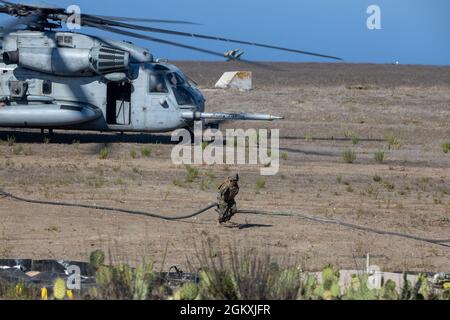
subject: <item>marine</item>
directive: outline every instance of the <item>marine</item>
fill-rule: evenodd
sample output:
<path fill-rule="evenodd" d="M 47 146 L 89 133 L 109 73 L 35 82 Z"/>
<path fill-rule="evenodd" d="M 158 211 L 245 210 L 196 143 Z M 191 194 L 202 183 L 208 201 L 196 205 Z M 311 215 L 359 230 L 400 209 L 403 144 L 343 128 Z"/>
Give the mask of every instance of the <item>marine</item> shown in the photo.
<path fill-rule="evenodd" d="M 220 225 L 230 222 L 232 218 L 237 212 L 237 205 L 235 199 L 239 192 L 239 186 L 238 184 L 239 180 L 239 176 L 237 173 L 236 175 L 229 177 L 219 186 L 217 198 L 218 204 L 217 212 L 219 213 L 219 218 L 218 220 Z"/>

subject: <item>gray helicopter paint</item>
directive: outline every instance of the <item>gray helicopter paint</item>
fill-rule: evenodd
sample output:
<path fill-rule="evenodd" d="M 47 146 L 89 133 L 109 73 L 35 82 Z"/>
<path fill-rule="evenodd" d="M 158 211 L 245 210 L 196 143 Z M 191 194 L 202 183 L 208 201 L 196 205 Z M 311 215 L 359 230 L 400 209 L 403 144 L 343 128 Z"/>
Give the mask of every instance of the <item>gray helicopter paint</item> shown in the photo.
<path fill-rule="evenodd" d="M 13 105 L 2 108 L 0 112 L 2 125 L 6 126 L 23 127 L 48 127 L 67 126 L 81 124 L 99 118 L 101 114 L 98 109 L 94 109 L 87 107 L 80 107 L 67 105 L 51 104 L 30 104 L 25 106 L 21 105 Z"/>
<path fill-rule="evenodd" d="M 3 51 L 12 51 L 25 48 L 26 56 L 21 56 L 24 62 L 28 56 L 29 60 L 23 67 L 13 67 L 0 64 L 0 70 L 3 74 L 0 79 L 0 95 L 7 96 L 10 81 L 26 81 L 28 85 L 28 95 L 45 96 L 42 91 L 43 83 L 47 81 L 52 81 L 52 89 L 51 96 L 59 105 L 63 104 L 82 107 L 82 111 L 76 116 L 72 110 L 73 120 L 68 119 L 68 112 L 55 113 L 55 107 L 41 108 L 34 106 L 24 107 L 23 112 L 17 112 L 21 107 L 20 102 L 15 106 L 0 108 L 0 126 L 41 127 L 64 127 L 68 125 L 79 124 L 92 122 L 92 110 L 100 111 L 103 122 L 96 121 L 92 129 L 99 128 L 100 123 L 100 130 L 141 131 L 160 132 L 173 130 L 188 125 L 187 121 L 181 118 L 181 114 L 177 112 L 178 107 L 176 101 L 171 95 L 170 85 L 166 84 L 169 89 L 168 93 L 161 94 L 149 92 L 149 76 L 154 66 L 150 63 L 130 63 L 130 74 L 132 86 L 131 101 L 128 106 L 131 110 L 131 116 L 127 125 L 106 125 L 107 89 L 107 81 L 103 76 L 77 77 L 62 76 L 57 74 L 66 71 L 68 75 L 79 75 L 80 71 L 89 67 L 89 51 L 103 44 L 95 38 L 79 34 L 60 32 L 55 33 L 22 31 L 11 34 L 5 39 Z M 106 44 L 129 50 L 134 52 L 132 61 L 148 61 L 152 59 L 150 53 L 146 50 L 125 42 L 107 40 Z M 56 48 L 63 54 L 62 61 L 58 61 L 52 53 Z M 62 37 L 64 48 L 59 48 L 57 39 Z M 64 41 L 64 37 L 72 37 L 71 41 Z M 118 78 L 122 79 L 124 74 L 119 74 Z M 31 117 L 35 117 L 35 121 L 31 121 Z M 114 78 L 109 73 L 108 78 Z M 26 113 L 27 119 L 23 118 Z"/>
<path fill-rule="evenodd" d="M 205 110 L 205 100 L 202 94 L 176 66 L 163 62 L 154 62 L 152 56 L 148 50 L 126 42 L 102 39 L 77 33 L 62 32 L 17 31 L 4 38 L 2 50 L 14 57 L 14 52 L 18 51 L 18 65 L 0 63 L 0 126 L 9 127 L 50 128 L 109 131 L 130 131 L 163 132 L 172 131 L 179 128 L 192 127 L 194 121 L 207 119 L 260 120 L 273 120 L 277 118 L 268 115 L 226 114 L 203 114 Z M 108 100 L 108 85 L 122 82 L 130 83 L 131 87 L 130 99 L 116 99 L 114 106 L 115 118 L 113 124 L 108 118 L 108 108 L 112 108 L 111 101 L 113 94 Z M 191 99 L 191 103 L 179 105 L 176 95 L 177 85 L 171 84 L 166 76 L 175 72 L 183 81 L 179 84 Z M 150 92 L 150 75 L 162 75 L 167 92 Z M 93 67 L 96 58 L 101 59 L 102 54 L 112 60 L 106 61 L 104 65 L 113 67 L 102 74 L 100 68 Z M 124 55 L 111 57 L 107 50 L 116 52 L 121 50 Z M 121 66 L 119 61 L 127 61 L 121 72 L 116 68 Z M 11 88 L 22 88 L 24 92 L 11 92 Z M 43 89 L 50 84 L 50 93 Z M 129 56 L 129 60 L 123 57 Z"/>
<path fill-rule="evenodd" d="M 14 51 L 20 48 L 26 47 L 27 48 L 37 47 L 42 48 L 53 48 L 62 47 L 67 48 L 90 49 L 102 45 L 102 44 L 117 48 L 129 53 L 130 57 L 132 63 L 144 63 L 153 61 L 153 57 L 148 49 L 140 47 L 128 42 L 108 39 L 102 39 L 92 36 L 70 32 L 42 32 L 25 30 L 23 31 L 17 31 L 7 36 L 3 41 L 3 51 Z"/>
<path fill-rule="evenodd" d="M 131 124 L 122 126 L 107 125 L 105 120 L 107 99 L 106 92 L 106 86 L 101 77 L 72 78 L 49 75 L 17 67 L 14 71 L 6 71 L 10 76 L 7 81 L 0 81 L 0 91 L 2 95 L 8 90 L 8 82 L 18 80 L 27 81 L 29 85 L 28 90 L 29 94 L 37 96 L 42 95 L 42 85 L 44 81 L 51 80 L 53 85 L 51 97 L 58 103 L 86 108 L 98 109 L 101 113 L 104 123 L 101 127 L 102 131 L 106 128 L 121 131 L 140 131 L 159 132 L 170 131 L 188 125 L 179 112 L 177 104 L 171 92 L 159 94 L 155 93 L 150 94 L 148 81 L 152 66 L 145 64 L 139 67 L 139 75 L 132 83 L 133 88 L 131 96 Z M 0 126 L 23 126 L 23 114 L 16 113 L 16 122 L 12 122 L 12 115 L 8 107 L 0 108 Z M 50 124 L 46 122 L 39 123 L 27 120 L 28 126 L 46 127 Z M 55 124 L 59 122 L 67 121 L 62 114 L 60 120 L 55 113 L 46 115 L 56 118 L 51 123 Z M 44 111 L 34 108 L 36 118 Z M 86 122 L 92 121 L 92 117 L 86 117 Z M 31 116 L 31 110 L 27 110 L 27 114 Z M 162 107 L 165 101 L 168 107 Z M 76 122 L 83 123 L 77 118 Z M 0 72 L 4 70 L 0 65 Z M 4 73 L 1 79 L 5 79 Z M 195 110 L 194 106 L 190 107 Z"/>

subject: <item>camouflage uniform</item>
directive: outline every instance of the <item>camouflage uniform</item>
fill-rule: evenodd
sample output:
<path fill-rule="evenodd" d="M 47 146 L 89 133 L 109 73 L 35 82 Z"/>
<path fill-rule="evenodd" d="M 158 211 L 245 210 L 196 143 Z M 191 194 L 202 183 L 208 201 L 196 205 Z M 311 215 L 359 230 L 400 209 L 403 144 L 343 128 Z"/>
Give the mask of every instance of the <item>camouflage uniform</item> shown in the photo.
<path fill-rule="evenodd" d="M 237 213 L 237 208 L 236 204 L 235 199 L 239 192 L 239 185 L 238 187 L 239 176 L 235 175 L 234 177 L 229 177 L 219 186 L 219 190 L 217 198 L 218 202 L 219 222 L 220 224 L 225 223 L 230 221 L 233 216 Z"/>

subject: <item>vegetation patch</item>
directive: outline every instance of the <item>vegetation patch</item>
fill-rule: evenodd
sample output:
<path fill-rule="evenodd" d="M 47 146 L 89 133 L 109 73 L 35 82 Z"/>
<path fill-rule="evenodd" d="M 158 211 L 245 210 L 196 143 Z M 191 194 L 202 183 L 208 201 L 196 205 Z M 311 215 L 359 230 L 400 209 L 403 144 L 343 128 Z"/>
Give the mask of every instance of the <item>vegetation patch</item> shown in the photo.
<path fill-rule="evenodd" d="M 443 153 L 444 152 L 446 154 L 448 154 L 450 150 L 450 140 L 447 141 L 442 144 Z"/>
<path fill-rule="evenodd" d="M 343 160 L 347 163 L 351 164 L 355 162 L 357 158 L 356 154 L 353 150 L 349 149 L 348 149 L 343 152 Z"/>

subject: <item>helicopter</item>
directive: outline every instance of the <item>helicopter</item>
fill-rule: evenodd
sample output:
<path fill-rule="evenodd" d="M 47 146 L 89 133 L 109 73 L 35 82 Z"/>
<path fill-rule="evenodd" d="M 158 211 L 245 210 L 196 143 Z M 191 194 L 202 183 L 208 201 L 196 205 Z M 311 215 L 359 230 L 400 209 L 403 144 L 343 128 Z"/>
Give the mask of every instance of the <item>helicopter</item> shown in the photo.
<path fill-rule="evenodd" d="M 149 50 L 127 41 L 114 40 L 78 32 L 63 30 L 63 24 L 70 21 L 72 13 L 57 7 L 16 3 L 0 0 L 0 12 L 17 18 L 0 31 L 1 50 L 0 65 L 0 127 L 15 128 L 29 128 L 53 131 L 54 129 L 71 130 L 84 130 L 106 132 L 168 132 L 183 128 L 192 130 L 196 121 L 258 120 L 269 121 L 283 119 L 278 116 L 263 114 L 207 112 L 205 106 L 205 98 L 196 84 L 177 67 L 165 60 L 156 59 Z M 243 53 L 230 51 L 225 54 L 153 36 L 154 33 L 234 43 L 337 60 L 342 60 L 337 57 L 264 44 L 140 25 L 136 22 L 152 23 L 191 24 L 185 21 L 144 19 L 95 15 L 79 13 L 79 25 L 125 36 L 193 50 L 231 60 L 240 59 Z"/>

